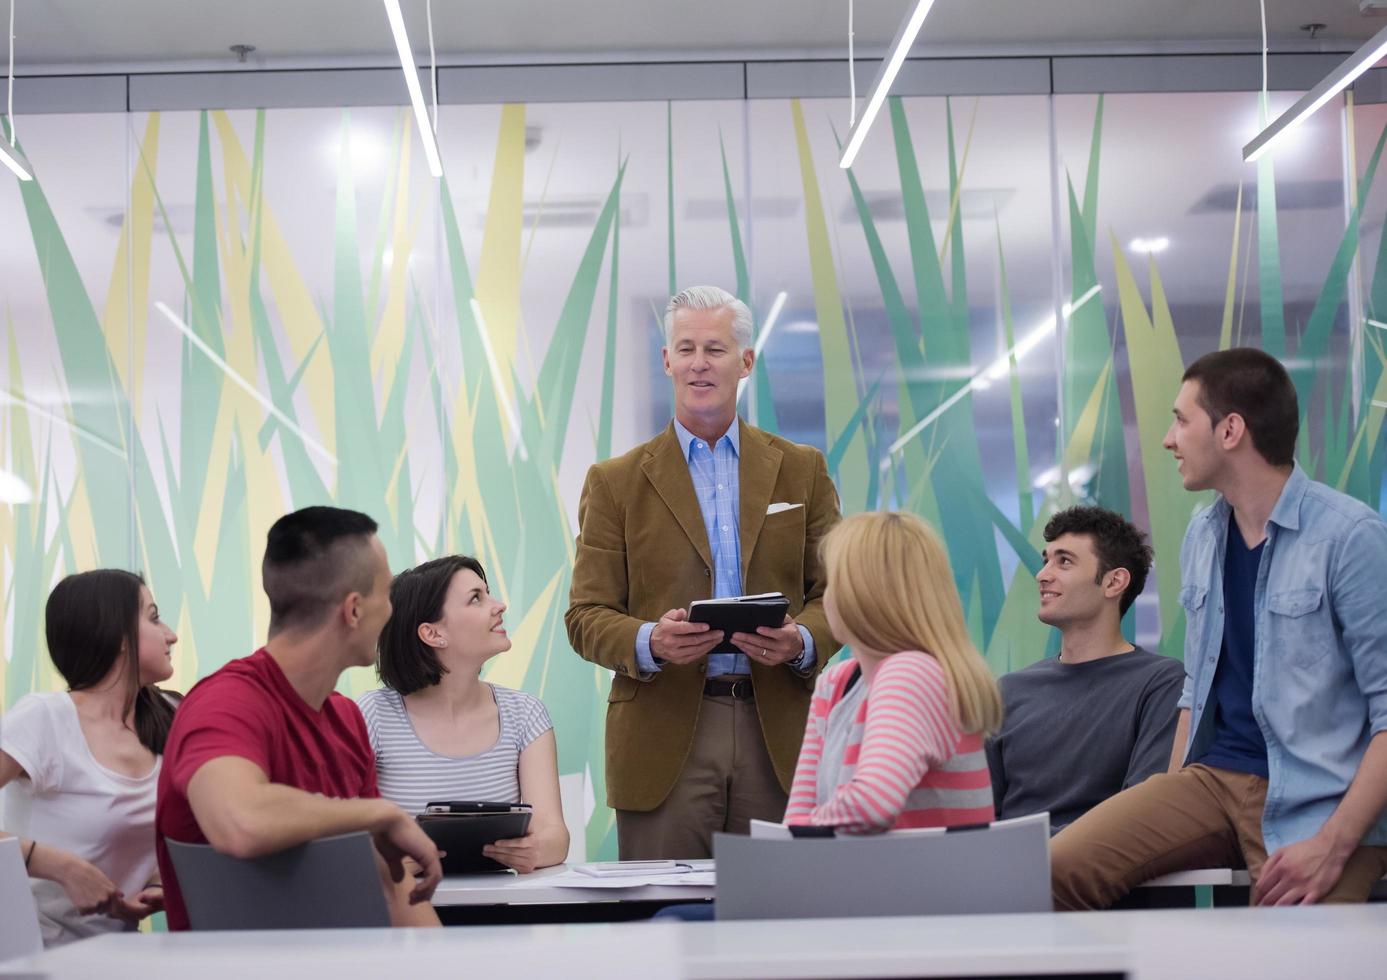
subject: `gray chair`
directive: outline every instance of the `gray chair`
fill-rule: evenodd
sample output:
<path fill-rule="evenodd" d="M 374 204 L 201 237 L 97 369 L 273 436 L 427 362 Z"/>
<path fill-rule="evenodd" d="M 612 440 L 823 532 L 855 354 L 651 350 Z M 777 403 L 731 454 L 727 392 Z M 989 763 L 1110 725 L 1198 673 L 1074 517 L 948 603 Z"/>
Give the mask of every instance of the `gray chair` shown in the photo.
<path fill-rule="evenodd" d="M 242 860 L 218 853 L 211 846 L 166 841 L 192 930 L 310 929 L 389 926 L 390 920 L 370 838 L 365 831 L 320 839 L 260 858 Z"/>
<path fill-rule="evenodd" d="M 36 906 L 30 886 L 30 881 L 20 850 L 18 837 L 0 838 L 0 962 L 40 953 L 43 947 Z"/>
<path fill-rule="evenodd" d="M 717 878 L 716 919 L 776 919 L 1037 912 L 1052 911 L 1048 813 L 967 829 L 912 830 L 871 836 L 764 839 L 723 834 L 714 837 Z"/>

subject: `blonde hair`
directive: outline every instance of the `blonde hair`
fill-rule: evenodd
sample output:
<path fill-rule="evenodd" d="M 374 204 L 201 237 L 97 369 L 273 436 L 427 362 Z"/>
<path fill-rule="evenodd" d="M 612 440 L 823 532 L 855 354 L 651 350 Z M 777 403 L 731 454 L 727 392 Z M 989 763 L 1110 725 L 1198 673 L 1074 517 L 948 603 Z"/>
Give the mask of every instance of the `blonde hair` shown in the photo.
<path fill-rule="evenodd" d="M 849 517 L 834 527 L 823 539 L 822 554 L 837 617 L 846 635 L 837 639 L 886 654 L 916 649 L 934 656 L 947 676 L 956 721 L 965 731 L 993 733 L 999 729 L 1003 711 L 998 685 L 971 640 L 945 548 L 937 533 L 924 521 L 910 513 L 870 512 Z"/>

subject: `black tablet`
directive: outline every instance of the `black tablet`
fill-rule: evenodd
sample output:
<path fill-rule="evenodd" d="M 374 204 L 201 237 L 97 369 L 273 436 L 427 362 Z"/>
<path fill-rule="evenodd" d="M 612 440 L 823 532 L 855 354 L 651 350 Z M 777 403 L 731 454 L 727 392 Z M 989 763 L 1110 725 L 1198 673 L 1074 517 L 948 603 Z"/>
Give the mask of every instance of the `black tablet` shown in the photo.
<path fill-rule="evenodd" d="M 789 607 L 788 599 L 781 593 L 767 594 L 695 601 L 691 604 L 687 621 L 707 623 L 711 629 L 724 631 L 724 639 L 710 652 L 715 653 L 742 653 L 731 641 L 733 632 L 755 633 L 758 627 L 781 627 Z"/>
<path fill-rule="evenodd" d="M 445 854 L 442 860 L 442 871 L 447 875 L 510 870 L 503 865 L 482 854 L 482 847 L 498 840 L 519 838 L 526 834 L 532 815 L 531 806 L 524 804 L 515 804 L 503 812 L 480 810 L 455 810 L 451 812 L 425 812 L 416 818 L 421 828 Z"/>

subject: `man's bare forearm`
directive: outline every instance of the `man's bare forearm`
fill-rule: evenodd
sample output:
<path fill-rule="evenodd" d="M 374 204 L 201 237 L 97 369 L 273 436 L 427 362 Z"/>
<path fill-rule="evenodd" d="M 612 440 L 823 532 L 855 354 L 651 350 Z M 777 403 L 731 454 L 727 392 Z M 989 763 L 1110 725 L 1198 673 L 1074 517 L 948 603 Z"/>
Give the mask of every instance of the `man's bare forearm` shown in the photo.
<path fill-rule="evenodd" d="M 235 857 L 251 858 L 273 853 L 322 837 L 359 831 L 378 833 L 404 814 L 396 805 L 382 799 L 331 799 L 287 786 L 270 783 L 253 763 L 230 756 L 212 760 L 195 773 L 188 787 L 189 804 L 201 830 L 216 850 Z"/>

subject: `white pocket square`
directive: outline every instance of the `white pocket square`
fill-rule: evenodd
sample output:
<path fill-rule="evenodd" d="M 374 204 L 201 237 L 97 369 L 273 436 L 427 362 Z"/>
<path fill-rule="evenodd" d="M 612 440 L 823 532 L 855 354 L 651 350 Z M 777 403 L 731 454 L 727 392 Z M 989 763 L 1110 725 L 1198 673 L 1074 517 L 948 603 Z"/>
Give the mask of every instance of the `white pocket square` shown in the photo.
<path fill-rule="evenodd" d="M 776 502 L 768 505 L 766 512 L 767 516 L 773 515 L 785 511 L 803 507 L 803 503 Z"/>

